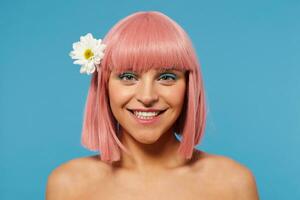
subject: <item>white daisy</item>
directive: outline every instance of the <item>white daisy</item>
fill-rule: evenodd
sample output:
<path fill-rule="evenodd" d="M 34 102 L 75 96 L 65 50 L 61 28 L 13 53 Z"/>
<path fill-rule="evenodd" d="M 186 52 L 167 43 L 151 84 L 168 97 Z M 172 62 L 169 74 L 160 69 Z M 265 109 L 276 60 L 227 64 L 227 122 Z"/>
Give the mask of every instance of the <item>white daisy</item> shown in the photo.
<path fill-rule="evenodd" d="M 96 68 L 96 65 L 100 64 L 101 59 L 104 57 L 104 50 L 106 46 L 107 45 L 100 43 L 103 41 L 100 39 L 98 40 L 94 38 L 93 37 L 91 33 L 89 33 L 84 36 L 81 36 L 79 42 L 73 43 L 73 51 L 71 51 L 69 55 L 70 55 L 72 59 L 75 59 L 74 64 L 78 64 L 81 65 L 80 72 L 81 73 L 87 73 L 88 75 L 94 72 Z"/>

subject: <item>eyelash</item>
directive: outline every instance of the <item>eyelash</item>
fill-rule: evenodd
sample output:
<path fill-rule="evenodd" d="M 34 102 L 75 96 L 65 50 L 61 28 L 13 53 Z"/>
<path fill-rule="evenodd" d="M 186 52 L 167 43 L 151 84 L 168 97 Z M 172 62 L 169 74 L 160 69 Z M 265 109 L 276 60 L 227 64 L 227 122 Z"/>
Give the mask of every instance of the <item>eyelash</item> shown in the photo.
<path fill-rule="evenodd" d="M 129 72 L 125 73 L 121 73 L 118 77 L 120 77 L 118 78 L 125 81 L 129 81 L 132 79 L 128 79 L 128 77 L 131 78 L 136 77 L 136 75 L 131 74 L 133 73 L 128 73 Z M 169 78 L 171 78 L 171 80 L 176 80 L 177 78 L 177 76 L 175 74 L 171 73 L 165 73 L 161 75 L 160 78 L 164 77 Z M 127 77 L 127 79 L 127 80 L 122 79 L 125 77 Z M 166 80 L 165 78 L 164 80 Z"/>
<path fill-rule="evenodd" d="M 128 78 L 129 76 L 130 78 L 134 77 L 134 75 L 130 73 L 122 73 L 118 76 L 119 78 L 120 79 L 125 81 L 129 81 Z M 127 80 L 122 79 L 125 77 L 127 77 Z"/>
<path fill-rule="evenodd" d="M 171 73 L 164 73 L 166 74 L 162 74 L 160 77 L 160 78 L 163 77 L 167 77 L 167 78 L 171 77 L 173 79 L 171 80 L 176 80 L 177 78 L 177 76 L 175 74 Z"/>

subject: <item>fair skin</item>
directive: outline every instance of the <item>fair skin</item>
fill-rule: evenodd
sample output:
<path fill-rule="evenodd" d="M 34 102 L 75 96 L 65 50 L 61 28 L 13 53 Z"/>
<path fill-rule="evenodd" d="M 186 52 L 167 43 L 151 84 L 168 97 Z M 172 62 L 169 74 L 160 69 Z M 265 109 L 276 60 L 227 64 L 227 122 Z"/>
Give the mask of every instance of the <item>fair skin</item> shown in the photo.
<path fill-rule="evenodd" d="M 181 113 L 184 99 L 186 85 L 184 72 L 176 70 L 169 70 L 164 72 L 160 72 L 156 70 L 151 70 L 140 75 L 133 72 L 123 72 L 120 80 L 119 74 L 113 72 L 110 77 L 108 89 L 109 93 L 111 109 L 115 117 L 122 127 L 122 131 L 120 141 L 133 153 L 132 157 L 122 152 L 122 160 L 120 167 L 134 170 L 142 174 L 148 174 L 156 170 L 163 171 L 169 168 L 175 167 L 184 163 L 184 159 L 180 158 L 176 151 L 180 143 L 176 139 L 172 133 L 172 126 Z M 151 108 L 166 111 L 160 115 L 160 119 L 157 123 L 145 125 L 137 122 L 130 111 L 128 109 L 132 110 L 143 109 L 149 109 Z"/>
<path fill-rule="evenodd" d="M 120 161 L 112 165 L 102 162 L 97 155 L 88 157 L 75 159 L 63 164 L 52 172 L 48 180 L 46 196 L 46 200 L 91 199 L 103 199 L 107 200 L 120 199 L 144 199 L 161 199 L 186 200 L 200 199 L 211 200 L 215 199 L 242 200 L 258 200 L 258 194 L 254 177 L 251 171 L 244 166 L 226 157 L 209 154 L 195 149 L 192 159 L 187 161 L 178 155 L 177 150 L 180 144 L 172 133 L 172 128 L 182 109 L 186 87 L 186 81 L 184 72 L 175 70 L 167 71 L 162 73 L 155 70 L 151 70 L 141 74 L 134 73 L 123 75 L 112 72 L 109 79 L 108 89 L 111 109 L 121 128 L 120 140 L 133 155 L 122 152 Z M 153 108 L 165 111 L 160 116 L 159 120 L 154 123 L 146 124 L 139 123 L 128 109 L 133 110 L 142 108 L 146 109 Z"/>

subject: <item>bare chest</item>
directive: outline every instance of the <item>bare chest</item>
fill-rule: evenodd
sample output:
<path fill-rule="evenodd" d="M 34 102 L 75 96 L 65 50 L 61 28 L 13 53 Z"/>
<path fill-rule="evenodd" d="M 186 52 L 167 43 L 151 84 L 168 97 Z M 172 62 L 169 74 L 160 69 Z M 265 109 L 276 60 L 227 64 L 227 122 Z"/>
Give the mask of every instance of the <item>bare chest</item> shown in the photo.
<path fill-rule="evenodd" d="M 83 199 L 102 200 L 100 199 L 111 200 L 154 200 L 171 200 L 215 200 L 220 199 L 227 200 L 233 199 L 232 195 L 226 188 L 214 181 L 210 180 L 199 180 L 199 177 L 195 176 L 185 175 L 187 176 L 172 176 L 152 175 L 152 177 L 137 177 L 133 178 L 124 176 L 124 177 L 113 178 L 109 180 L 103 181 L 99 187 L 95 188 L 93 192 L 85 193 L 88 195 Z"/>

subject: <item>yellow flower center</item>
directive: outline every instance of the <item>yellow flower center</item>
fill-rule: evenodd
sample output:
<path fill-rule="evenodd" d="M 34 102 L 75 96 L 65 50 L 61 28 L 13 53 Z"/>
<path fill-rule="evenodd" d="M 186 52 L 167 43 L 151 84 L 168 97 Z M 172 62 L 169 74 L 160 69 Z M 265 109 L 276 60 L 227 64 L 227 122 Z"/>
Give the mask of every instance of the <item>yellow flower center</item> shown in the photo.
<path fill-rule="evenodd" d="M 94 54 L 91 49 L 86 49 L 84 53 L 84 55 L 85 59 L 89 59 L 93 57 L 94 55 Z"/>

